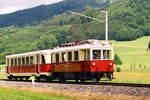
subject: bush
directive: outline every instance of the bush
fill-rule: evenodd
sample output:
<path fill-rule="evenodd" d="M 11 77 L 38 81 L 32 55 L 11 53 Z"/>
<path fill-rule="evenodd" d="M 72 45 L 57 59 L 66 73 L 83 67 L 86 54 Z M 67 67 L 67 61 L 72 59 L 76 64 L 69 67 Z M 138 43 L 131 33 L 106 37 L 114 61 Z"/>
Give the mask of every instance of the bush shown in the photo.
<path fill-rule="evenodd" d="M 121 72 L 121 68 L 119 67 L 117 67 L 116 72 Z"/>

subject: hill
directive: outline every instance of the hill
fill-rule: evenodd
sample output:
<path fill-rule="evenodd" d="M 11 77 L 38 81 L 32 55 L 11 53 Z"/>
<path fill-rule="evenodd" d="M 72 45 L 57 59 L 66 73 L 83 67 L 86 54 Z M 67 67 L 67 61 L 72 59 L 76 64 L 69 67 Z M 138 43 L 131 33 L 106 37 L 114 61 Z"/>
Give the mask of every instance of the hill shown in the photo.
<path fill-rule="evenodd" d="M 87 25 L 89 29 L 92 33 L 92 38 L 101 40 L 104 39 L 104 23 L 101 23 L 90 20 L 85 18 L 64 13 L 64 14 L 59 15 L 55 16 L 48 20 L 44 20 L 42 23 L 35 26 L 26 26 L 21 28 L 14 25 L 14 26 L 7 27 L 3 28 L 0 28 L 0 63 L 4 63 L 5 61 L 5 56 L 9 54 L 21 53 L 23 52 L 34 51 L 44 49 L 52 48 L 59 44 L 71 41 L 75 41 L 75 36 L 72 31 L 68 33 L 68 31 L 70 24 L 80 24 Z M 134 40 L 140 37 L 150 35 L 150 26 L 149 28 L 150 18 L 149 14 L 150 10 L 150 4 L 149 0 L 137 0 L 126 0 L 124 1 L 118 2 L 111 5 L 106 8 L 102 9 L 104 10 L 108 9 L 109 13 L 109 39 L 115 40 L 124 41 Z M 83 14 L 100 19 L 104 20 L 104 18 L 103 14 L 102 14 L 96 11 L 98 10 L 93 8 L 88 8 Z M 76 30 L 83 39 L 85 39 L 89 38 L 89 35 L 87 31 L 84 31 L 84 29 L 78 25 L 78 27 L 75 27 Z"/>
<path fill-rule="evenodd" d="M 43 21 L 44 20 L 51 19 L 54 15 L 58 15 L 64 13 L 64 12 L 73 11 L 81 12 L 86 10 L 89 7 L 97 8 L 101 8 L 106 6 L 110 4 L 110 0 L 64 0 L 64 1 L 57 3 L 49 5 L 43 5 L 36 7 L 19 11 L 9 14 L 4 15 L 0 15 L 0 27 L 15 26 L 24 27 L 22 26 L 29 25 L 36 25 Z M 117 0 L 113 0 L 115 1 Z"/>
<path fill-rule="evenodd" d="M 109 16 L 110 18 L 110 28 L 111 38 L 115 39 L 116 40 L 122 41 L 127 40 L 133 40 L 138 38 L 142 36 L 146 36 L 150 35 L 150 16 L 150 4 L 149 0 L 129 0 L 125 1 L 112 5 L 108 8 L 109 12 L 111 12 Z"/>

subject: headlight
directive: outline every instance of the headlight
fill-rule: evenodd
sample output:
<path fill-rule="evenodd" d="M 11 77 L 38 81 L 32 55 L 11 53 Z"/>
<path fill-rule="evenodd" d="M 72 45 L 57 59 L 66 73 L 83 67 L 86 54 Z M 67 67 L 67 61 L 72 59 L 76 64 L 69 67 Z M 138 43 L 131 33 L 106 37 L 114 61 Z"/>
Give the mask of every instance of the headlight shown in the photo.
<path fill-rule="evenodd" d="M 112 63 L 108 64 L 111 66 L 112 66 Z"/>
<path fill-rule="evenodd" d="M 93 63 L 93 66 L 95 66 L 95 63 Z"/>

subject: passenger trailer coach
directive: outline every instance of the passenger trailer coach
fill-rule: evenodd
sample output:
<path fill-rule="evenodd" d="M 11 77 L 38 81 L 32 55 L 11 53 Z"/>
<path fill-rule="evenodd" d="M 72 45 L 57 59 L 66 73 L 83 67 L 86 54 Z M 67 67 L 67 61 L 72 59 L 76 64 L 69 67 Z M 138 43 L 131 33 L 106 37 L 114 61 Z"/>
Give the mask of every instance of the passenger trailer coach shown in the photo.
<path fill-rule="evenodd" d="M 110 43 L 105 41 L 101 42 L 98 40 L 88 40 L 86 41 L 82 41 L 78 43 L 70 43 L 64 44 L 53 49 L 34 52 L 25 53 L 6 56 L 7 74 L 9 80 L 16 79 L 16 81 L 19 77 L 20 79 L 24 78 L 28 79 L 31 76 L 35 76 L 38 81 L 42 78 L 44 78 L 48 80 L 46 81 L 50 81 L 54 79 L 59 79 L 60 82 L 65 82 L 65 80 L 76 80 L 76 83 L 79 79 L 82 83 L 86 80 L 93 80 L 98 82 L 102 77 L 106 77 L 111 80 L 112 79 L 113 69 L 113 49 L 110 44 Z"/>

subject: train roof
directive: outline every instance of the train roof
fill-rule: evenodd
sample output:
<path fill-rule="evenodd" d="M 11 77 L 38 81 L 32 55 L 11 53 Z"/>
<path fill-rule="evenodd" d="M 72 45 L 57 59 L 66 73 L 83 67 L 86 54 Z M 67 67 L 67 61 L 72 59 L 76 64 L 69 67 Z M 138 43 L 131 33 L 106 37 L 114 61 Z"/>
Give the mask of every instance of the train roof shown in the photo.
<path fill-rule="evenodd" d="M 11 58 L 27 56 L 32 56 L 38 54 L 49 54 L 55 52 L 67 51 L 83 49 L 92 49 L 90 48 L 95 49 L 112 49 L 111 45 L 112 44 L 106 41 L 101 41 L 93 39 L 89 40 L 73 43 L 69 43 L 63 44 L 59 46 L 55 47 L 57 48 L 51 49 L 43 50 L 31 52 L 23 53 L 19 54 L 15 54 L 6 56 L 6 58 Z"/>
<path fill-rule="evenodd" d="M 32 56 L 38 54 L 48 54 L 52 52 L 52 50 L 50 49 L 46 49 L 48 50 L 43 50 L 31 52 L 23 53 L 10 55 L 6 56 L 6 58 L 12 58 L 19 57 L 28 56 Z"/>
<path fill-rule="evenodd" d="M 53 52 L 70 51 L 72 50 L 85 49 L 92 49 L 90 48 L 95 49 L 112 49 L 111 45 L 112 44 L 106 41 L 101 41 L 93 39 L 89 40 L 83 41 L 76 43 L 67 43 L 59 46 L 53 49 Z"/>

